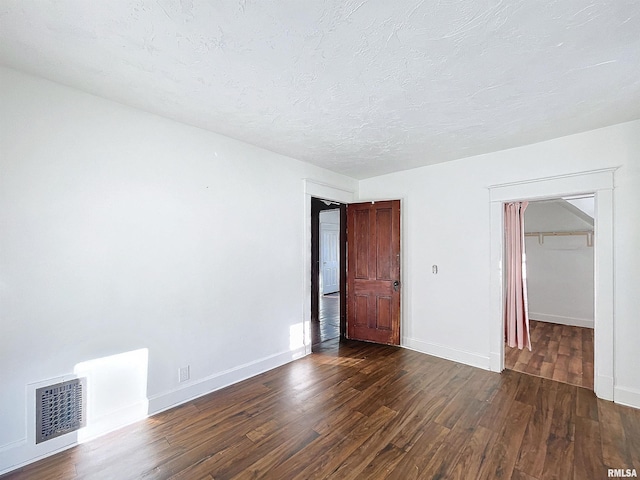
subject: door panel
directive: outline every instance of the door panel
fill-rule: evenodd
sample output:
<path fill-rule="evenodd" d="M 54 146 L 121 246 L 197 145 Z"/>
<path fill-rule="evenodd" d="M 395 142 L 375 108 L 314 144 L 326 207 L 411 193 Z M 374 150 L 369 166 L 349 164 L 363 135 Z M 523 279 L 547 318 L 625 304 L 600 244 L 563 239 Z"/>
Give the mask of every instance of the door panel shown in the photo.
<path fill-rule="evenodd" d="M 388 296 L 378 296 L 377 299 L 377 328 L 382 329 L 390 330 L 392 326 L 391 317 L 392 319 L 392 298 Z"/>
<path fill-rule="evenodd" d="M 355 295 L 354 307 L 353 312 L 353 320 L 356 326 L 361 327 L 368 327 L 368 296 L 360 295 Z"/>
<path fill-rule="evenodd" d="M 393 268 L 391 255 L 392 241 L 392 213 L 390 208 L 376 210 L 376 278 L 380 280 L 391 280 L 394 272 L 392 272 Z"/>
<path fill-rule="evenodd" d="M 400 200 L 352 204 L 347 206 L 347 243 L 348 247 L 347 290 L 347 329 L 349 338 L 373 342 L 398 345 L 400 340 Z"/>
<path fill-rule="evenodd" d="M 355 272 L 355 278 L 362 279 L 368 279 L 369 275 L 369 214 L 369 210 L 358 210 L 354 213 L 355 217 L 355 226 L 353 230 L 354 234 L 352 237 L 354 243 L 352 247 L 348 246 L 348 250 L 356 253 L 353 257 L 355 261 L 355 265 L 350 269 Z M 347 207 L 348 212 L 347 214 L 349 223 L 349 207 Z"/>

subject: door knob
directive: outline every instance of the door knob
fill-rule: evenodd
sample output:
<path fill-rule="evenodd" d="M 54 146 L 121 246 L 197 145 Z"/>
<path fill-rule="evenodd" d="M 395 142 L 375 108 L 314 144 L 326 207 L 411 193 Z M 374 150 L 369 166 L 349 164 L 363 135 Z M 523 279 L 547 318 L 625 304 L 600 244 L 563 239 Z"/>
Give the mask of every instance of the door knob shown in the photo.
<path fill-rule="evenodd" d="M 397 280 L 393 282 L 393 288 L 395 292 L 399 291 L 400 284 L 401 283 Z"/>

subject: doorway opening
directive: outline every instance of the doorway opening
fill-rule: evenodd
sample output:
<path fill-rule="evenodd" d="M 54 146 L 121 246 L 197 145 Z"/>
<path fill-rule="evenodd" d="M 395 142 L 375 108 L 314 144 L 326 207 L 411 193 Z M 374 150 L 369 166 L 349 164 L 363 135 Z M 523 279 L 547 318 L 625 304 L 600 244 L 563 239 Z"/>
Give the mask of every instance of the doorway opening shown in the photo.
<path fill-rule="evenodd" d="M 505 345 L 505 368 L 590 389 L 594 389 L 594 239 L 595 209 L 594 194 L 587 194 L 531 201 L 524 211 L 524 269 L 528 293 L 528 311 L 531 351 Z"/>
<path fill-rule="evenodd" d="M 311 352 L 327 347 L 327 343 L 337 343 L 340 339 L 345 337 L 346 329 L 346 204 L 334 201 L 312 197 L 311 203 Z"/>
<path fill-rule="evenodd" d="M 548 177 L 528 179 L 516 182 L 493 185 L 489 187 L 490 200 L 491 238 L 491 292 L 490 309 L 492 325 L 490 329 L 490 353 L 489 364 L 492 371 L 501 372 L 504 368 L 504 338 L 505 332 L 504 309 L 505 292 L 504 263 L 504 204 L 508 202 L 539 200 L 585 194 L 590 192 L 594 194 L 596 218 L 594 225 L 594 262 L 595 266 L 594 279 L 594 329 L 594 392 L 598 398 L 614 401 L 614 302 L 613 247 L 614 243 L 613 220 L 613 197 L 615 168 L 605 168 Z"/>

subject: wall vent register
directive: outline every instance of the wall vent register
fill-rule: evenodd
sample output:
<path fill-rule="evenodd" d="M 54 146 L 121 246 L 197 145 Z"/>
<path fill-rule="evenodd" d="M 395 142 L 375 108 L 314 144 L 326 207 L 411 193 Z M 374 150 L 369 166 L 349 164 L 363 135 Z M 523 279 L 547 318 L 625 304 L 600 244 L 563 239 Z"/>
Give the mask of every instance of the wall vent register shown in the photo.
<path fill-rule="evenodd" d="M 72 380 L 36 389 L 36 444 L 43 442 L 80 429 L 86 425 L 86 378 L 78 378 Z"/>

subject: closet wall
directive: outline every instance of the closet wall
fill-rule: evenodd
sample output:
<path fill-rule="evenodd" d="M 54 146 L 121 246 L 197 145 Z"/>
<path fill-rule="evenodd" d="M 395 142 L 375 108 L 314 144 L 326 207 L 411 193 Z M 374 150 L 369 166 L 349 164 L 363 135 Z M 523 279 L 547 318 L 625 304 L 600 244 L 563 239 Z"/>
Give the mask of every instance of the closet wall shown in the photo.
<path fill-rule="evenodd" d="M 525 220 L 529 313 L 530 319 L 569 325 L 594 328 L 594 255 L 593 238 L 589 235 L 580 233 L 593 230 L 593 219 L 562 199 L 551 201 L 531 202 L 525 213 Z"/>

